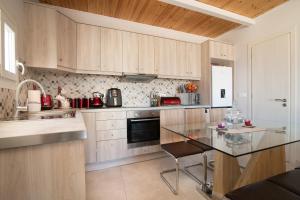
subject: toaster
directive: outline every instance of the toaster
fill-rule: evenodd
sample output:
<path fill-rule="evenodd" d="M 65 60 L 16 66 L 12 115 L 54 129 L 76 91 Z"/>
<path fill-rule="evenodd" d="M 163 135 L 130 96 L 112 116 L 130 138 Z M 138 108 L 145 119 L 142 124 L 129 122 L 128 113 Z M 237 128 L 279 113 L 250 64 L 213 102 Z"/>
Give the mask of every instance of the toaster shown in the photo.
<path fill-rule="evenodd" d="M 180 105 L 181 103 L 181 101 L 179 97 L 161 97 L 160 100 L 160 104 L 161 106 L 176 105 Z"/>
<path fill-rule="evenodd" d="M 106 106 L 109 107 L 121 107 L 122 105 L 122 99 L 121 90 L 117 88 L 112 88 L 107 91 L 106 100 Z"/>

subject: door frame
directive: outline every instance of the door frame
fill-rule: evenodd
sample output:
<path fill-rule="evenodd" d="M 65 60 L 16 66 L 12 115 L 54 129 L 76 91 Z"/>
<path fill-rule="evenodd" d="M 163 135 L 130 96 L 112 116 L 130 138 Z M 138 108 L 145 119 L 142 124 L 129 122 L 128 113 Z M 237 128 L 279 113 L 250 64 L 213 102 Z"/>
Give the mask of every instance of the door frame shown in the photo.
<path fill-rule="evenodd" d="M 296 123 L 298 118 L 297 110 L 299 105 L 298 106 L 297 99 L 297 89 L 298 91 L 297 77 L 298 69 L 296 68 L 297 64 L 297 55 L 296 57 L 297 49 L 297 30 L 298 26 L 294 26 L 294 27 L 287 31 L 273 34 L 269 36 L 261 38 L 252 42 L 248 44 L 248 53 L 247 74 L 248 74 L 247 81 L 248 98 L 247 99 L 247 111 L 249 114 L 250 118 L 253 118 L 252 99 L 252 47 L 257 44 L 281 36 L 281 35 L 290 34 L 290 50 L 291 54 L 290 61 L 290 94 L 289 121 L 289 125 L 291 132 L 292 133 L 296 133 L 297 129 Z"/>

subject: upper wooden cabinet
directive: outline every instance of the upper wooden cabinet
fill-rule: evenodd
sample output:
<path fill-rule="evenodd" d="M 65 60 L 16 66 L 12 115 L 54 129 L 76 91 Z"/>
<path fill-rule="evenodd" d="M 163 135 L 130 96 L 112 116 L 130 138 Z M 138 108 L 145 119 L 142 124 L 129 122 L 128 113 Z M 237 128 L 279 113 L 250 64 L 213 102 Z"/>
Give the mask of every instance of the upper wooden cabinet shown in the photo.
<path fill-rule="evenodd" d="M 226 60 L 234 60 L 233 46 L 232 45 L 221 42 L 215 41 L 209 41 L 209 49 L 210 57 L 213 58 L 221 59 Z"/>
<path fill-rule="evenodd" d="M 25 5 L 26 17 L 25 36 L 25 63 L 27 66 L 44 68 L 55 68 L 77 73 L 116 75 L 122 75 L 122 73 L 145 74 L 155 74 L 162 78 L 184 79 L 193 80 L 199 80 L 201 76 L 201 48 L 199 44 L 157 37 L 90 25 L 76 23 L 71 19 L 52 8 L 42 5 L 27 2 Z M 210 57 L 221 59 L 233 59 L 233 53 L 232 46 L 224 43 L 220 43 L 213 41 L 208 41 Z"/>
<path fill-rule="evenodd" d="M 101 28 L 101 72 L 114 75 L 120 75 L 122 72 L 122 32 L 118 30 L 106 28 Z"/>
<path fill-rule="evenodd" d="M 176 41 L 176 70 L 174 70 L 175 79 L 176 77 L 180 78 L 189 79 L 199 80 L 201 76 L 201 46 L 200 44 L 190 43 L 180 41 Z"/>
<path fill-rule="evenodd" d="M 160 38 L 155 38 L 155 69 L 159 72 L 158 74 L 162 77 L 169 77 L 176 76 L 175 70 L 176 66 L 176 42 L 177 41 L 168 39 Z"/>
<path fill-rule="evenodd" d="M 122 33 L 123 47 L 123 72 L 128 73 L 139 73 L 139 43 L 138 34 L 129 32 L 124 32 Z"/>
<path fill-rule="evenodd" d="M 151 74 L 156 74 L 154 66 L 154 37 L 146 35 L 139 34 L 128 32 L 123 32 L 123 72 L 128 73 Z"/>
<path fill-rule="evenodd" d="M 25 64 L 30 67 L 49 68 L 57 68 L 57 31 L 56 33 L 57 25 L 57 20 L 56 22 L 57 12 L 53 9 L 28 3 L 25 3 L 24 7 L 25 7 L 26 22 L 25 29 L 25 55 Z"/>
<path fill-rule="evenodd" d="M 58 66 L 67 68 L 72 69 L 76 69 L 76 24 L 74 21 L 60 13 L 57 13 L 57 44 L 58 62 Z"/>
<path fill-rule="evenodd" d="M 186 42 L 180 41 L 176 41 L 176 67 L 175 76 L 177 73 L 177 75 L 182 77 L 189 76 L 188 62 L 187 57 L 187 47 Z"/>
<path fill-rule="evenodd" d="M 30 3 L 25 3 L 26 22 L 25 31 L 25 64 L 30 67 L 49 68 L 59 68 L 69 70 L 74 70 L 76 67 L 76 23 L 70 19 L 53 9 L 42 6 L 35 5 Z"/>
<path fill-rule="evenodd" d="M 187 64 L 188 72 L 187 76 L 192 78 L 200 79 L 201 75 L 201 45 L 199 44 L 191 43 L 187 43 L 187 48 L 186 46 L 187 52 Z"/>
<path fill-rule="evenodd" d="M 159 72 L 155 69 L 154 46 L 154 38 L 153 36 L 145 35 L 139 35 L 139 72 L 143 74 L 156 74 Z"/>
<path fill-rule="evenodd" d="M 77 24 L 77 70 L 81 72 L 88 72 L 86 73 L 93 72 L 100 72 L 100 43 L 101 45 L 100 36 L 100 27 L 83 24 Z"/>

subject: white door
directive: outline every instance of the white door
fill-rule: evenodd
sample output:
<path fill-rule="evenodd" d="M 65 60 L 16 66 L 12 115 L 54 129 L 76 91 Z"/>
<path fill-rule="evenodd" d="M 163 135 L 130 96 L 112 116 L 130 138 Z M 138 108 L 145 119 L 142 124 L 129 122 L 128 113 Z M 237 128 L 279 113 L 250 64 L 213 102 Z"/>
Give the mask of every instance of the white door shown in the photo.
<path fill-rule="evenodd" d="M 284 127 L 288 129 L 290 128 L 290 89 L 291 51 L 291 37 L 289 33 L 264 41 L 256 44 L 252 46 L 251 51 L 252 75 L 251 79 L 252 87 L 252 117 L 255 125 L 262 127 L 275 128 L 280 128 Z"/>

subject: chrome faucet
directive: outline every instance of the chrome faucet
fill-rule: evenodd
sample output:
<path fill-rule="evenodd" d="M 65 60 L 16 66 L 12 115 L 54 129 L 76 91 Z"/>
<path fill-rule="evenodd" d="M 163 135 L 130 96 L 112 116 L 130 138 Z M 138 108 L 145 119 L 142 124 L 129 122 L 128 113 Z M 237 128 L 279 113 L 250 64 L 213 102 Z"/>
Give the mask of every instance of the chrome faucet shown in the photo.
<path fill-rule="evenodd" d="M 27 79 L 23 81 L 18 84 L 16 91 L 15 100 L 16 110 L 15 117 L 18 117 L 20 111 L 27 111 L 27 106 L 20 106 L 19 103 L 19 96 L 21 87 L 26 83 L 31 82 L 32 82 L 39 86 L 42 91 L 44 97 L 46 97 L 46 94 L 44 89 L 40 83 L 34 80 L 30 79 Z"/>

